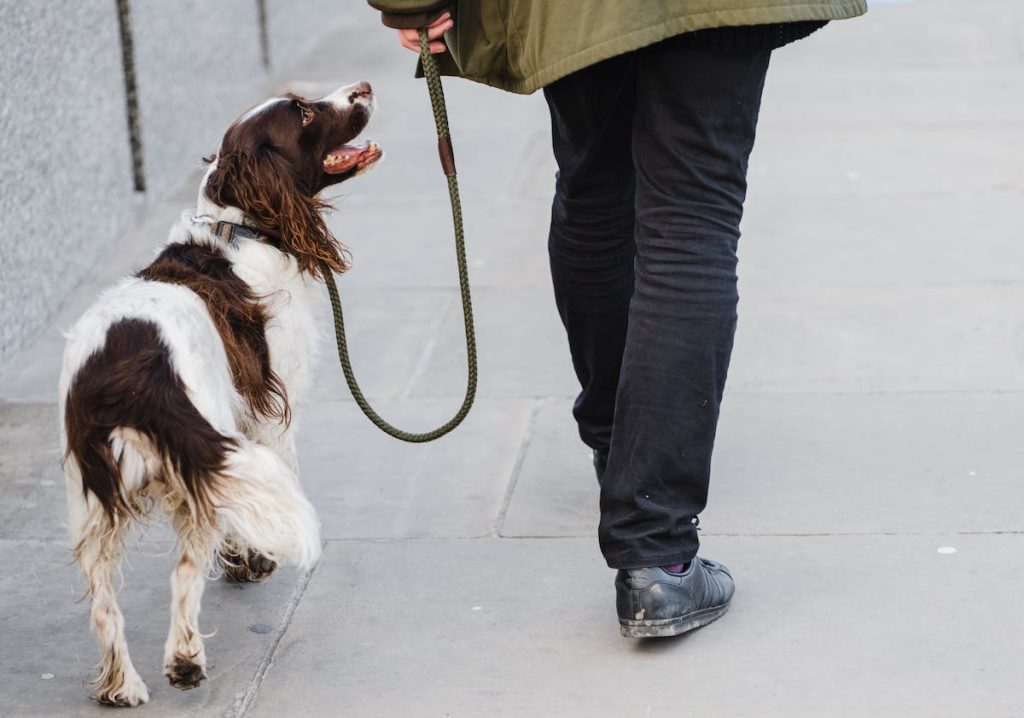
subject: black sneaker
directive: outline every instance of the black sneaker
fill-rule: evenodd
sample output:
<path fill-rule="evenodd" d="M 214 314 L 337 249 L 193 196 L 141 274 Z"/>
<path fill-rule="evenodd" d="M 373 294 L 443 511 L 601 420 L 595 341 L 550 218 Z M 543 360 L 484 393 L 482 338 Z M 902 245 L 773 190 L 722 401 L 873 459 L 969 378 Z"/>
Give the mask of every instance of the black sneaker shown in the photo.
<path fill-rule="evenodd" d="M 734 590 L 734 583 L 727 569 L 716 562 L 698 557 L 694 559 L 683 573 L 672 573 L 659 567 L 619 570 L 616 579 L 616 601 L 621 634 L 626 637 L 667 637 L 687 632 L 715 621 L 727 612 Z"/>

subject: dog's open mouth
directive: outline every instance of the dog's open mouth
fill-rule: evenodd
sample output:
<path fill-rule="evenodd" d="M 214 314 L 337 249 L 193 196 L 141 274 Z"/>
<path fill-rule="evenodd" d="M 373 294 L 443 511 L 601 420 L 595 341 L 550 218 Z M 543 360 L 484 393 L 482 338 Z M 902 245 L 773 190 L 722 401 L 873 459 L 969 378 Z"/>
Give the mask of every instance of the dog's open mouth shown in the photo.
<path fill-rule="evenodd" d="M 382 156 L 382 151 L 379 145 L 371 141 L 366 141 L 358 145 L 346 144 L 332 150 L 323 161 L 323 168 L 326 173 L 334 175 L 346 173 L 354 170 L 358 172 L 366 170 Z"/>

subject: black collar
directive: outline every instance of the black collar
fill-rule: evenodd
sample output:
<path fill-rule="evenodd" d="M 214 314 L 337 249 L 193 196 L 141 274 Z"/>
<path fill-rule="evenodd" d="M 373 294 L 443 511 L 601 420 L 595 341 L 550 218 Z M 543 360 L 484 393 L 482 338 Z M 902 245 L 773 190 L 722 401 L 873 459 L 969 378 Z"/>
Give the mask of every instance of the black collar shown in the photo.
<path fill-rule="evenodd" d="M 264 236 L 254 228 L 240 224 L 221 220 L 216 223 L 213 228 L 213 233 L 222 241 L 226 243 L 231 243 L 237 238 L 242 238 L 258 240 Z"/>

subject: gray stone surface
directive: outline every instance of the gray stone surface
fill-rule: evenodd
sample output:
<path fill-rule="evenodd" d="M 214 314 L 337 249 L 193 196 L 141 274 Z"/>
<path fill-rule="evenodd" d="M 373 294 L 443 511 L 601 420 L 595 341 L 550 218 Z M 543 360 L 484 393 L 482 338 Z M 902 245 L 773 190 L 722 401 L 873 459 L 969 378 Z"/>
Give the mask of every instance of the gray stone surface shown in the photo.
<path fill-rule="evenodd" d="M 488 536 L 495 530 L 531 415 L 532 403 L 521 399 L 500 401 L 480 399 L 467 420 L 455 433 L 429 445 L 410 445 L 397 442 L 370 425 L 353 402 L 318 402 L 304 415 L 299 447 L 303 483 L 322 515 L 324 539 L 355 538 L 470 537 Z M 453 397 L 443 400 L 404 399 L 375 402 L 375 407 L 385 418 L 410 431 L 423 431 L 441 424 L 454 414 L 462 399 Z"/>
<path fill-rule="evenodd" d="M 59 423 L 57 406 L 49 404 L 0 404 L 0 472 L 3 500 L 0 504 L 0 540 L 29 539 L 39 541 L 65 541 L 68 536 L 65 505 L 65 485 L 60 466 Z"/>
<path fill-rule="evenodd" d="M 896 288 L 863 286 L 856 288 L 803 287 L 744 292 L 735 360 L 730 370 L 732 390 L 813 391 L 977 391 L 1020 390 L 1024 387 L 1024 349 L 1018 329 L 1024 317 L 1024 286 L 1020 282 L 960 283 Z"/>
<path fill-rule="evenodd" d="M 504 537 L 565 537 L 596 536 L 599 516 L 598 507 L 599 489 L 592 463 L 592 452 L 580 442 L 575 422 L 571 415 L 571 399 L 551 396 L 539 408 L 536 420 L 528 437 L 520 470 L 516 477 L 516 488 L 498 533 Z"/>
<path fill-rule="evenodd" d="M 336 0 L 303 0 L 302 4 L 290 0 L 266 0 L 270 68 L 273 73 L 287 72 L 299 61 L 308 62 L 307 57 L 311 49 L 326 36 L 339 43 L 348 42 L 355 26 L 352 10 L 369 11 L 361 5 L 350 4 L 346 9 L 351 12 L 339 12 L 339 6 Z"/>
<path fill-rule="evenodd" d="M 483 396 L 499 396 L 508 397 L 526 394 L 534 396 L 569 395 L 577 391 L 565 337 L 549 288 L 544 289 L 504 290 L 483 288 L 473 296 L 474 310 L 479 316 L 501 317 L 500 321 L 481 322 L 477 332 L 480 373 L 479 393 Z M 465 348 L 462 316 L 454 311 L 446 319 L 438 334 L 438 346 L 412 395 L 430 397 L 456 394 L 464 383 Z"/>
<path fill-rule="evenodd" d="M 726 619 L 690 636 L 645 643 L 623 641 L 615 631 L 610 572 L 595 554 L 591 540 L 430 540 L 393 543 L 332 542 L 281 644 L 252 715 L 440 716 L 634 716 L 688 714 L 732 716 L 854 715 L 959 717 L 1016 715 L 1024 699 L 1018 671 L 1024 652 L 1016 637 L 1024 628 L 1014 592 L 1006 590 L 1006 577 L 1024 569 L 1017 536 L 951 536 L 741 537 L 707 539 L 708 552 L 729 563 L 738 577 L 738 594 Z M 936 553 L 947 544 L 959 549 L 954 555 Z"/>
<path fill-rule="evenodd" d="M 718 431 L 709 504 L 701 523 L 703 535 L 913 534 L 1011 532 L 1021 529 L 1020 500 L 1005 500 L 1019 495 L 1019 467 L 1024 465 L 1024 447 L 1017 438 L 1024 421 L 1024 403 L 1018 393 L 826 394 L 754 393 L 733 392 L 725 402 Z M 531 433 L 516 490 L 500 535 L 513 537 L 596 536 L 598 490 L 587 452 L 578 446 L 567 400 L 553 399 L 545 404 Z"/>
<path fill-rule="evenodd" d="M 448 209 L 445 204 L 416 203 L 412 208 L 398 206 L 386 198 L 356 196 L 339 204 L 334 224 L 340 237 L 345 237 L 353 254 L 353 271 L 345 279 L 345 287 L 379 287 L 396 290 L 396 277 L 415 277 L 417 285 L 434 287 L 451 292 L 457 291 L 457 272 Z M 474 242 L 467 248 L 470 276 L 474 288 L 500 287 L 530 289 L 531 293 L 547 297 L 549 290 L 547 249 L 547 216 L 529 205 L 513 201 L 500 201 L 493 206 L 470 185 L 464 209 L 467 232 L 474 236 Z M 365 179 L 365 192 L 379 195 L 378 177 Z M 437 177 L 430 173 L 418 174 L 418 180 L 436 189 Z M 401 161 L 397 159 L 381 168 L 382 172 Z"/>
<path fill-rule="evenodd" d="M 773 58 L 751 178 L 741 251 L 741 321 L 716 451 L 709 509 L 702 516 L 704 552 L 731 566 L 740 590 L 726 619 L 680 640 L 633 644 L 617 636 L 611 579 L 596 547 L 597 485 L 569 412 L 576 385 L 551 295 L 545 243 L 553 171 L 543 99 L 509 96 L 454 80 L 446 83 L 465 205 L 481 364 L 480 396 L 465 426 L 436 444 L 409 447 L 382 436 L 357 412 L 326 343 L 316 394 L 298 416 L 302 479 L 322 518 L 326 555 L 309 581 L 286 569 L 259 587 L 208 586 L 201 626 L 210 631 L 211 680 L 195 692 L 171 691 L 159 674 L 168 603 L 169 533 L 158 524 L 132 553 L 122 597 L 134 656 L 154 695 L 146 715 L 261 716 L 650 716 L 663 714 L 1010 718 L 1021 713 L 1022 620 L 1018 608 L 1024 547 L 1021 428 L 1024 392 L 1024 258 L 1020 235 L 1023 10 L 1007 0 L 874 3 L 868 18 L 834 25 Z M 447 419 L 462 399 L 465 359 L 448 222 L 423 83 L 411 79 L 413 57 L 398 50 L 372 10 L 314 1 L 319 40 L 302 29 L 310 14 L 270 1 L 273 86 L 315 96 L 358 77 L 374 82 L 381 108 L 368 132 L 389 155 L 373 173 L 339 189 L 331 226 L 354 253 L 356 267 L 340 280 L 358 377 L 384 416 L 415 430 Z M 195 193 L 194 159 L 225 122 L 209 108 L 179 132 L 182 190 L 149 200 L 141 222 L 116 236 L 112 258 L 94 267 L 39 333 L 0 369 L 0 562 L 0 716 L 100 714 L 83 684 L 96 659 L 78 574 L 67 552 L 54 394 L 62 342 L 60 333 L 111 279 L 142 264 Z M 169 10 L 151 3 L 137 10 L 167 34 Z M 239 95 L 251 86 L 233 57 L 221 57 Z M 169 50 L 169 64 L 192 76 L 199 60 Z M 251 18 L 250 5 L 208 12 Z M 222 110 L 236 115 L 248 101 L 235 96 Z"/>
<path fill-rule="evenodd" d="M 409 395 L 436 348 L 435 334 L 444 317 L 457 310 L 451 290 L 431 289 L 376 288 L 355 292 L 348 286 L 347 275 L 339 281 L 353 368 L 366 395 L 391 397 Z M 322 322 L 325 329 L 322 360 L 316 374 L 316 399 L 350 399 L 337 358 L 334 332 L 329 330 L 330 314 L 325 311 Z M 329 309 L 325 293 L 325 310 Z M 460 372 L 465 376 L 464 365 Z"/>
<path fill-rule="evenodd" d="M 940 393 L 895 393 L 834 395 L 822 394 L 761 394 L 732 396 L 723 412 L 715 462 L 715 482 L 702 523 L 708 533 L 771 534 L 925 534 L 1017 532 L 1022 527 L 1020 469 L 1024 462 L 1024 447 L 1017 437 L 1024 422 L 1024 401 L 1019 393 Z"/>
<path fill-rule="evenodd" d="M 879 197 L 851 206 L 850 199 L 793 197 L 781 203 L 763 193 L 757 193 L 748 200 L 743 238 L 741 290 L 745 301 L 752 292 L 779 291 L 778 275 L 785 271 L 786 285 L 818 290 L 915 287 L 936 289 L 956 284 L 1004 284 L 1016 281 L 1024 261 L 1024 245 L 1014 240 L 1020 235 L 1016 203 L 997 196 L 964 194 L 923 196 L 903 194 Z M 826 224 L 830 217 L 843 217 L 839 229 Z"/>

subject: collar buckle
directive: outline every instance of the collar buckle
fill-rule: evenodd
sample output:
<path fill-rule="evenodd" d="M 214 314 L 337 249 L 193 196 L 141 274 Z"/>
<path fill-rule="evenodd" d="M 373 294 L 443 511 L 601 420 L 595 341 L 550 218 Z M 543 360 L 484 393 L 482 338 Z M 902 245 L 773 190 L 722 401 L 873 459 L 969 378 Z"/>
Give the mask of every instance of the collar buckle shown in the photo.
<path fill-rule="evenodd" d="M 222 241 L 229 244 L 233 244 L 239 238 L 258 240 L 263 236 L 255 229 L 241 224 L 221 220 L 216 222 L 212 229 L 213 233 Z"/>

